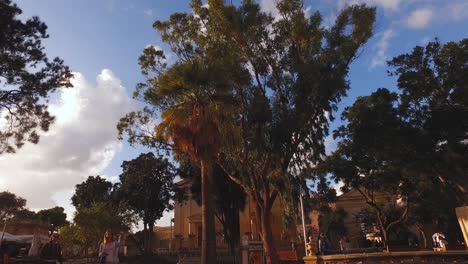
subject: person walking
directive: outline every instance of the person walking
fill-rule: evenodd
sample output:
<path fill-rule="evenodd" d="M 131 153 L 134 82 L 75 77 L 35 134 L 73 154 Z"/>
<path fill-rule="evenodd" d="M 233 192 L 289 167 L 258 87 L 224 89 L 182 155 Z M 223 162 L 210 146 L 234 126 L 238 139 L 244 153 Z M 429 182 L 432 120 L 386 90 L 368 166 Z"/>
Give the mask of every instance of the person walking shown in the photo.
<path fill-rule="evenodd" d="M 118 258 L 119 250 L 121 245 L 120 240 L 120 235 L 118 241 L 115 241 L 111 230 L 107 230 L 104 235 L 103 240 L 103 241 L 100 245 L 99 250 L 99 254 L 98 263 L 113 264 L 118 264 L 119 262 L 119 256 Z"/>
<path fill-rule="evenodd" d="M 319 254 L 322 255 L 327 255 L 329 252 L 330 247 L 330 243 L 328 239 L 325 235 L 324 233 L 320 233 L 319 239 L 318 244 L 319 242 Z"/>

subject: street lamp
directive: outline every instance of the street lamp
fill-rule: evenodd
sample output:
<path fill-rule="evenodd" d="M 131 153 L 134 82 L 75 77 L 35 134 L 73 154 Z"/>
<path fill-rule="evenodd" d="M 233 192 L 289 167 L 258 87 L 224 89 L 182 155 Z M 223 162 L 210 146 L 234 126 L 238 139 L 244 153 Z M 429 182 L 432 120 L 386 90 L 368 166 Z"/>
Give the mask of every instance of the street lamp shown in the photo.
<path fill-rule="evenodd" d="M 303 230 L 304 243 L 305 251 L 306 256 L 307 254 L 307 239 L 306 235 L 305 218 L 304 214 L 303 199 L 303 193 L 301 188 L 300 195 L 300 200 L 301 214 Z"/>

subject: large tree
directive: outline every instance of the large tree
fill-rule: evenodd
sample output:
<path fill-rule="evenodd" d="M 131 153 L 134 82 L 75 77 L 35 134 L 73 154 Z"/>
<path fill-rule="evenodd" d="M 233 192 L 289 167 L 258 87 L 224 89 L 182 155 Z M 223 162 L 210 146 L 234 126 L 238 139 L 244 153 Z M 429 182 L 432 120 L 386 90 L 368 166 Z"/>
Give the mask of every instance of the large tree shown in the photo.
<path fill-rule="evenodd" d="M 273 263 L 278 263 L 271 225 L 271 209 L 278 196 L 288 200 L 290 196 L 299 193 L 298 186 L 305 188 L 304 178 L 305 172 L 325 154 L 323 140 L 328 132 L 328 123 L 338 103 L 349 87 L 347 77 L 349 66 L 364 43 L 371 37 L 375 15 L 375 9 L 364 6 L 354 6 L 344 9 L 337 17 L 334 25 L 327 29 L 322 26 L 322 16 L 317 12 L 309 17 L 304 16 L 303 1 L 295 0 L 278 1 L 279 17 L 275 20 L 271 16 L 260 11 L 259 6 L 252 1 L 246 1 L 238 8 L 222 5 L 222 1 L 209 1 L 212 22 L 218 32 L 235 47 L 233 51 L 251 71 L 251 84 L 246 86 L 236 85 L 240 119 L 238 125 L 243 140 L 233 148 L 225 149 L 218 162 L 230 176 L 232 180 L 242 186 L 256 206 L 256 215 L 264 245 L 265 253 Z"/>
<path fill-rule="evenodd" d="M 409 136 L 414 131 L 402 121 L 395 106 L 397 98 L 397 93 L 392 93 L 385 89 L 379 89 L 370 96 L 358 98 L 353 106 L 343 111 L 343 116 L 349 123 L 336 130 L 334 136 L 344 139 L 338 145 L 338 149 L 328 157 L 323 165 L 325 169 L 324 172 L 329 172 L 338 180 L 343 181 L 345 190 L 352 188 L 358 191 L 370 206 L 375 210 L 377 222 L 382 232 L 384 244 L 388 242 L 388 232 L 396 225 L 406 220 L 412 199 L 410 197 L 414 183 L 411 177 L 415 171 L 411 166 L 416 166 L 418 161 L 416 156 L 410 151 L 412 143 Z M 405 199 L 398 218 L 394 219 L 394 210 L 388 210 L 388 206 L 399 198 Z"/>
<path fill-rule="evenodd" d="M 208 1 L 209 8 L 203 6 L 201 1 L 192 1 L 193 14 L 173 14 L 169 21 L 154 23 L 178 59 L 174 65 L 168 68 L 163 52 L 149 46 L 139 60 L 144 74 L 148 76 L 148 82 L 138 86 L 136 94 L 157 111 L 144 111 L 130 114 L 121 120 L 119 127 L 121 134 L 128 134 L 130 142 L 137 142 L 153 146 L 159 146 L 161 135 L 178 152 L 187 153 L 201 169 L 202 189 L 202 206 L 204 213 L 204 230 L 210 243 L 204 241 L 202 262 L 206 263 L 206 245 L 214 252 L 213 204 L 208 197 L 213 180 L 210 171 L 214 162 L 218 164 L 232 180 L 240 185 L 257 205 L 257 214 L 266 253 L 274 263 L 278 263 L 270 223 L 270 212 L 274 202 L 286 185 L 296 185 L 297 181 L 291 175 L 294 168 L 303 169 L 318 160 L 324 152 L 323 137 L 327 134 L 328 126 L 327 112 L 331 113 L 348 88 L 347 74 L 349 65 L 355 57 L 359 49 L 372 34 L 375 10 L 364 6 L 355 6 L 345 9 L 337 18 L 335 25 L 328 30 L 321 26 L 321 16 L 317 13 L 310 17 L 305 17 L 302 7 L 302 1 L 286 0 L 278 2 L 280 17 L 277 22 L 269 15 L 260 11 L 260 7 L 252 1 L 243 1 L 240 6 L 225 6 L 222 0 Z M 162 121 L 158 126 L 156 135 L 147 125 L 157 120 L 157 113 L 162 113 Z"/>
<path fill-rule="evenodd" d="M 120 184 L 116 191 L 119 200 L 124 202 L 132 212 L 138 215 L 143 222 L 145 235 L 144 244 L 146 253 L 151 252 L 151 245 L 152 237 L 155 221 L 161 218 L 164 211 L 172 209 L 173 205 L 174 189 L 173 182 L 176 172 L 175 168 L 168 160 L 161 157 L 156 157 L 152 152 L 142 154 L 135 159 L 128 161 L 124 161 L 122 165 L 122 173 L 120 176 Z"/>
<path fill-rule="evenodd" d="M 15 216 L 15 215 L 23 210 L 26 204 L 26 200 L 23 198 L 19 197 L 12 193 L 7 191 L 3 191 L 5 192 L 0 192 L 0 222 L 2 222 L 6 220 Z"/>
<path fill-rule="evenodd" d="M 442 184 L 450 188 L 458 196 L 458 204 L 466 204 L 468 200 L 468 165 L 467 161 L 468 155 L 468 39 L 464 39 L 458 42 L 449 42 L 442 45 L 437 39 L 424 47 L 416 46 L 411 53 L 398 56 L 389 62 L 390 69 L 389 73 L 394 76 L 398 76 L 398 88 L 401 92 L 398 108 L 403 118 L 417 133 L 414 137 L 415 142 L 413 151 L 417 151 L 418 158 L 422 161 L 420 169 L 433 176 L 441 179 Z"/>
<path fill-rule="evenodd" d="M 236 68 L 223 57 L 225 46 L 209 42 L 207 38 L 202 31 L 202 22 L 192 14 L 173 14 L 168 22 L 155 22 L 154 27 L 161 32 L 163 40 L 170 44 L 178 60 L 174 65 L 167 67 L 165 56 L 163 52 L 152 47 L 146 48 L 140 59 L 143 74 L 147 77 L 147 81 L 138 85 L 135 96 L 147 104 L 143 111 L 130 113 L 120 121 L 118 127 L 120 135 L 127 134 L 130 143 L 140 143 L 150 146 L 161 147 L 172 150 L 175 155 L 187 155 L 193 164 L 201 169 L 202 203 L 202 263 L 213 263 L 216 259 L 216 249 L 214 205 L 214 200 L 209 196 L 212 192 L 214 183 L 212 168 L 222 142 L 228 139 L 227 135 L 231 124 L 233 106 L 231 96 L 232 91 L 227 79 L 233 72 L 237 73 Z M 153 129 L 143 129 L 159 118 L 159 113 L 161 119 Z M 179 27 L 183 27 L 182 32 Z"/>
<path fill-rule="evenodd" d="M 71 199 L 73 205 L 77 208 L 90 207 L 93 203 L 100 202 L 110 202 L 112 190 L 113 186 L 112 183 L 103 178 L 99 176 L 88 176 L 87 180 L 75 186 L 75 192 Z"/>
<path fill-rule="evenodd" d="M 25 20 L 19 18 L 22 12 L 20 8 L 10 0 L 1 0 L 0 5 L 0 117 L 7 123 L 0 125 L 0 154 L 4 152 L 10 153 L 14 152 L 26 142 L 38 143 L 39 137 L 38 130 L 47 131 L 54 118 L 47 110 L 47 97 L 59 87 L 72 87 L 69 81 L 72 76 L 67 66 L 64 65 L 62 60 L 58 58 L 51 60 L 45 55 L 42 40 L 48 38 L 47 26 L 36 17 Z"/>

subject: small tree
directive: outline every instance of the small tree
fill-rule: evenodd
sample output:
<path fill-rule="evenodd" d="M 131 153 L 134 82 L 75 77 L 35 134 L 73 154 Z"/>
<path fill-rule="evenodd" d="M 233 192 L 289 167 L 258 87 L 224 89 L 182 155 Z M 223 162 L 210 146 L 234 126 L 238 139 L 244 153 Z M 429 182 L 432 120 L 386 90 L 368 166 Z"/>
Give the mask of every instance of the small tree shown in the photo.
<path fill-rule="evenodd" d="M 48 38 L 47 27 L 37 16 L 24 21 L 18 17 L 22 12 L 20 8 L 10 0 L 1 0 L 0 6 L 0 118 L 6 119 L 7 124 L 0 127 L 0 154 L 5 152 L 10 153 L 14 152 L 26 142 L 38 143 L 39 139 L 38 130 L 47 131 L 54 118 L 47 110 L 48 96 L 59 87 L 71 87 L 70 79 L 72 75 L 61 59 L 57 58 L 49 60 L 44 52 L 42 40 Z"/>
<path fill-rule="evenodd" d="M 175 175 L 175 168 L 168 160 L 161 157 L 155 157 L 153 153 L 149 152 L 141 155 L 135 159 L 123 162 L 122 167 L 123 172 L 120 176 L 121 183 L 116 191 L 119 200 L 124 202 L 130 210 L 139 216 L 143 221 L 145 237 L 144 242 L 144 246 L 146 254 L 150 253 L 152 248 L 151 244 L 155 221 L 161 218 L 164 211 L 173 209 L 174 188 L 173 183 Z"/>
<path fill-rule="evenodd" d="M 132 223 L 132 219 L 124 216 L 114 207 L 109 206 L 107 203 L 100 202 L 91 204 L 89 207 L 82 207 L 78 209 L 74 217 L 74 223 L 79 229 L 79 236 L 82 237 L 81 242 L 84 250 L 91 246 L 95 250 L 97 250 L 106 230 L 110 229 L 116 232 L 123 231 L 127 231 Z"/>

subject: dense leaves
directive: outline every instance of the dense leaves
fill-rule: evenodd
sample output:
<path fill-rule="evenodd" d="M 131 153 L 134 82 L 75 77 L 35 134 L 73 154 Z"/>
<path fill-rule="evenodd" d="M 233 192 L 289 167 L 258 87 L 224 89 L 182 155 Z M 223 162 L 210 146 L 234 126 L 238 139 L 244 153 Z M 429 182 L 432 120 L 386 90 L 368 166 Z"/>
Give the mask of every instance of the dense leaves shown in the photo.
<path fill-rule="evenodd" d="M 140 143 L 188 154 L 193 162 L 199 162 L 202 178 L 202 208 L 213 210 L 214 205 L 205 203 L 203 197 L 210 189 L 212 164 L 217 163 L 233 181 L 243 188 L 258 207 L 257 218 L 261 227 L 266 255 L 271 257 L 273 263 L 277 263 L 271 228 L 267 217 L 278 194 L 290 195 L 297 192 L 294 188 L 305 178 L 293 179 L 292 174 L 305 176 L 304 170 L 311 167 L 324 153 L 323 137 L 328 133 L 328 118 L 349 87 L 347 77 L 348 69 L 359 49 L 371 36 L 376 10 L 365 6 L 352 6 L 342 11 L 337 18 L 335 25 L 328 30 L 321 26 L 322 19 L 319 13 L 305 17 L 300 0 L 284 0 L 278 2 L 280 17 L 276 22 L 271 15 L 260 11 L 260 6 L 253 1 L 244 1 L 238 6 L 225 4 L 220 0 L 208 1 L 209 9 L 198 0 L 192 2 L 193 14 L 177 13 L 172 15 L 168 21 L 158 21 L 154 25 L 177 58 L 173 65 L 168 65 L 164 53 L 149 46 L 140 59 L 141 71 L 147 78 L 146 82 L 138 85 L 135 95 L 149 104 L 143 111 L 131 113 L 122 119 L 118 127 L 120 134 L 128 136 L 130 143 Z M 157 121 L 156 130 L 146 128 Z M 157 122 L 159 113 L 162 121 Z"/>
<path fill-rule="evenodd" d="M 326 159 L 321 168 L 343 182 L 345 190 L 351 188 L 358 190 L 374 210 L 385 240 L 387 234 L 393 227 L 407 221 L 409 216 L 420 224 L 439 218 L 454 219 L 454 207 L 466 204 L 467 161 L 468 109 L 468 88 L 465 80 L 467 75 L 467 39 L 458 43 L 452 42 L 442 45 L 437 40 L 424 47 L 416 47 L 412 53 L 398 56 L 389 62 L 391 69 L 390 74 L 398 76 L 398 84 L 401 94 L 393 93 L 384 88 L 380 89 L 368 96 L 358 98 L 353 105 L 344 111 L 342 117 L 347 123 L 336 130 L 334 134 L 335 138 L 341 138 L 336 151 Z M 424 212 L 425 208 L 435 210 L 425 218 L 415 217 L 415 212 Z M 378 196 L 388 197 L 391 202 L 378 202 Z M 399 205 L 392 210 L 385 210 L 398 199 Z M 436 198 L 430 194 L 447 193 Z M 451 201 L 443 205 L 441 201 Z"/>
<path fill-rule="evenodd" d="M 76 185 L 74 194 L 71 199 L 73 205 L 77 208 L 90 207 L 93 203 L 102 202 L 106 202 L 110 201 L 113 184 L 102 177 L 98 176 L 89 176 L 86 181 Z"/>
<path fill-rule="evenodd" d="M 117 200 L 126 205 L 127 209 L 139 216 L 144 225 L 144 229 L 148 231 L 145 241 L 145 246 L 146 252 L 151 252 L 151 236 L 155 221 L 161 218 L 164 211 L 173 209 L 174 188 L 173 181 L 176 174 L 175 168 L 168 160 L 161 157 L 155 157 L 153 153 L 149 152 L 129 161 L 124 161 L 122 165 L 122 173 L 120 176 L 120 183 L 116 191 Z"/>
<path fill-rule="evenodd" d="M 59 87 L 71 87 L 70 80 L 72 75 L 61 59 L 57 58 L 50 60 L 43 51 L 42 40 L 48 38 L 46 31 L 48 27 L 35 16 L 23 22 L 18 16 L 22 13 L 20 8 L 9 0 L 1 0 L 0 5 L 0 116 L 6 123 L 0 126 L 0 154 L 4 152 L 13 153 L 26 142 L 38 143 L 39 137 L 38 130 L 47 131 L 54 118 L 47 110 L 47 97 Z"/>

